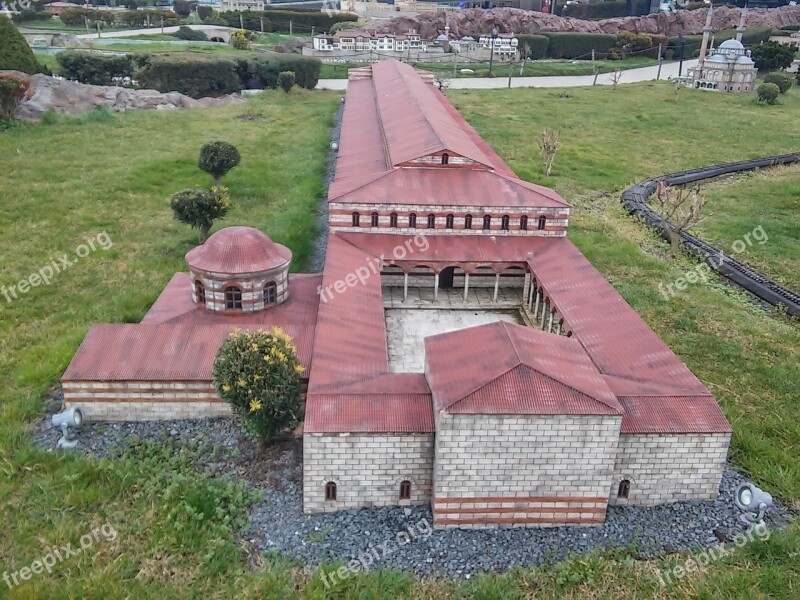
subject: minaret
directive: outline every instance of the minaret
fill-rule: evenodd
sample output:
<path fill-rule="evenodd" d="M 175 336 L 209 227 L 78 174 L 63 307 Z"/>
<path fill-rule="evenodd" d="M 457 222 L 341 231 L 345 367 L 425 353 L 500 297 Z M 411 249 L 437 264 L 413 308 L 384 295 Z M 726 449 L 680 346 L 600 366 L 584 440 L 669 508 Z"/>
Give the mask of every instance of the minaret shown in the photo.
<path fill-rule="evenodd" d="M 741 13 L 740 22 L 738 27 L 736 31 L 736 40 L 741 43 L 746 29 L 745 24 L 748 10 L 747 7 L 747 3 L 745 3 Z"/>
<path fill-rule="evenodd" d="M 706 22 L 703 31 L 703 35 L 698 64 L 694 71 L 693 81 L 696 83 L 702 76 L 703 66 L 706 55 L 710 35 L 713 30 L 711 24 L 713 13 L 713 3 L 708 10 Z"/>

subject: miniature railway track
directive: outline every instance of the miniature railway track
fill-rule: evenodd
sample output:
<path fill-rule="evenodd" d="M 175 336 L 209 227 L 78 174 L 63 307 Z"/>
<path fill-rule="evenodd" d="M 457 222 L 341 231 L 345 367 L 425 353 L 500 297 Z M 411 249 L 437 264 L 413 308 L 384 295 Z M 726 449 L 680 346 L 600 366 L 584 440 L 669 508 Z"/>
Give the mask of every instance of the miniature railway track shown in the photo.
<path fill-rule="evenodd" d="M 656 190 L 658 181 L 663 181 L 670 185 L 684 185 L 717 177 L 727 174 L 786 164 L 800 163 L 800 152 L 705 167 L 667 174 L 660 177 L 642 181 L 626 189 L 621 196 L 621 201 L 629 213 L 640 218 L 651 227 L 659 231 L 664 239 L 669 239 L 658 213 L 649 206 L 647 200 Z M 800 315 L 800 293 L 781 285 L 762 273 L 737 260 L 725 252 L 689 233 L 681 232 L 681 243 L 686 250 L 692 254 L 702 257 L 712 269 L 772 305 L 784 305 L 789 315 Z"/>

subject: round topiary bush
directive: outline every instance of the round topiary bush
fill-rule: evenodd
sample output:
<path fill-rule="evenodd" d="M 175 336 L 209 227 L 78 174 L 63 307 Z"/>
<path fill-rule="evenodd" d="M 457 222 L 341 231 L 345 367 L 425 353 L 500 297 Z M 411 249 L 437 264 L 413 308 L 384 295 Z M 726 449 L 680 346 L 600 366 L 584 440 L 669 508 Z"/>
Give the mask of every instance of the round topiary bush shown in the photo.
<path fill-rule="evenodd" d="M 777 85 L 781 94 L 786 93 L 793 85 L 792 77 L 788 74 L 783 72 L 774 72 L 766 75 L 764 79 L 764 83 L 771 83 Z"/>
<path fill-rule="evenodd" d="M 0 16 L 0 70 L 15 70 L 30 74 L 39 72 L 41 69 L 35 57 L 31 48 L 22 35 L 9 19 L 4 16 Z"/>
<path fill-rule="evenodd" d="M 240 163 L 241 158 L 238 149 L 231 144 L 223 141 L 215 141 L 207 144 L 202 147 L 198 163 L 199 168 L 213 176 L 214 180 L 215 186 L 219 187 L 221 178 Z"/>
<path fill-rule="evenodd" d="M 170 206 L 176 219 L 195 228 L 199 228 L 199 243 L 203 244 L 208 239 L 210 230 L 215 220 L 223 218 L 227 213 L 231 205 L 225 189 L 218 189 L 210 190 L 199 188 L 190 188 L 175 193 L 169 198 Z"/>
<path fill-rule="evenodd" d="M 219 349 L 213 367 L 213 377 L 219 396 L 230 405 L 235 413 L 240 415 L 263 443 L 271 441 L 280 433 L 297 425 L 301 419 L 301 404 L 300 397 L 302 368 L 292 338 L 277 326 L 269 331 L 233 331 Z"/>
<path fill-rule="evenodd" d="M 295 85 L 295 74 L 291 71 L 281 71 L 278 76 L 279 85 L 284 92 L 288 94 Z"/>
<path fill-rule="evenodd" d="M 780 93 L 779 87 L 773 83 L 764 83 L 757 87 L 757 93 L 758 101 L 765 104 L 772 105 L 776 104 L 778 96 Z"/>

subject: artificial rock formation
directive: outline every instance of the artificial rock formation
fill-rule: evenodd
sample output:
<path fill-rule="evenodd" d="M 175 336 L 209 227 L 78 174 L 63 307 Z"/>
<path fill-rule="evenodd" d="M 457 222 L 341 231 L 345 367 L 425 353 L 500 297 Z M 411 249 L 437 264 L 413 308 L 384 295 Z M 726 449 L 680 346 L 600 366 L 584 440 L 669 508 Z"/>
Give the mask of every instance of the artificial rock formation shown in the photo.
<path fill-rule="evenodd" d="M 373 28 L 375 32 L 401 34 L 413 29 L 419 32 L 423 39 L 435 39 L 449 24 L 451 36 L 458 39 L 466 35 L 486 34 L 495 26 L 502 33 L 531 33 L 564 31 L 613 34 L 624 31 L 655 35 L 701 34 L 708 11 L 703 9 L 689 11 L 683 10 L 673 14 L 654 14 L 638 17 L 624 17 L 592 21 L 560 17 L 548 14 L 508 8 L 498 8 L 493 10 L 472 9 L 457 11 L 419 14 L 413 17 L 399 17 Z M 800 6 L 786 6 L 774 9 L 751 9 L 748 16 L 748 26 L 753 28 L 770 26 L 777 29 L 787 25 L 800 24 Z M 715 8 L 712 25 L 715 31 L 737 28 L 741 9 L 724 7 Z"/>
<path fill-rule="evenodd" d="M 114 86 L 100 86 L 88 85 L 39 74 L 29 75 L 17 72 L 1 72 L 0 73 L 12 73 L 15 77 L 28 81 L 31 87 L 31 98 L 20 105 L 16 117 L 21 120 L 38 120 L 47 111 L 75 115 L 84 114 L 100 108 L 105 108 L 112 112 L 122 112 L 130 110 L 199 108 L 245 101 L 239 95 L 231 95 L 220 98 L 212 98 L 194 99 L 177 92 L 162 93 L 154 90 L 139 90 Z"/>

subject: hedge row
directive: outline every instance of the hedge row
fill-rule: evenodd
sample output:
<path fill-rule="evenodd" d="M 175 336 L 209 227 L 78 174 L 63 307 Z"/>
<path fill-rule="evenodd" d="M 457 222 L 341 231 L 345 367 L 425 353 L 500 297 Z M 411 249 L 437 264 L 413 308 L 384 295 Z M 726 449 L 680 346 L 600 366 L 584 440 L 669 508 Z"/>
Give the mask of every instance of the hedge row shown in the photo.
<path fill-rule="evenodd" d="M 290 72 L 294 73 L 296 85 L 312 90 L 318 84 L 321 67 L 321 62 L 315 58 L 291 54 L 269 53 L 262 57 L 236 60 L 236 72 L 244 88 L 253 89 L 277 88 L 280 81 L 279 76 L 281 72 Z"/>
<path fill-rule="evenodd" d="M 141 67 L 134 75 L 140 87 L 166 92 L 176 91 L 195 98 L 211 96 L 215 97 L 238 92 L 242 89 L 241 81 L 237 75 L 234 62 L 226 58 L 156 55 L 151 55 L 140 58 Z"/>
<path fill-rule="evenodd" d="M 84 26 L 88 19 L 89 25 L 93 27 L 96 23 L 131 27 L 158 26 L 162 25 L 169 26 L 180 24 L 180 18 L 175 12 L 167 10 L 146 10 L 112 11 L 78 8 L 68 10 L 61 14 L 59 18 L 64 24 L 72 26 Z"/>
<path fill-rule="evenodd" d="M 650 10 L 650 0 L 631 0 L 630 9 L 627 0 L 609 0 L 609 1 L 593 3 L 572 3 L 565 6 L 557 6 L 557 14 L 569 17 L 592 20 L 629 16 L 639 16 L 648 14 Z"/>
<path fill-rule="evenodd" d="M 129 78 L 133 76 L 134 68 L 131 55 L 123 55 L 101 54 L 75 50 L 65 50 L 56 55 L 61 75 L 68 79 L 91 85 L 110 85 L 115 83 L 115 79 L 122 78 Z"/>
<path fill-rule="evenodd" d="M 288 32 L 291 26 L 294 32 L 309 33 L 313 27 L 317 33 L 328 30 L 335 24 L 341 22 L 357 22 L 357 16 L 352 14 L 335 14 L 329 15 L 323 12 L 301 11 L 294 11 L 274 9 L 263 11 L 230 11 L 218 13 L 214 18 L 215 22 L 222 22 L 231 27 L 241 27 L 243 23 L 245 29 L 256 31 L 261 31 L 262 19 L 265 32 Z"/>
<path fill-rule="evenodd" d="M 541 32 L 549 39 L 548 48 L 548 54 L 549 58 L 563 59 L 590 58 L 593 49 L 601 56 L 609 53 L 617 40 L 617 36 L 610 34 L 599 34 L 564 32 Z"/>

